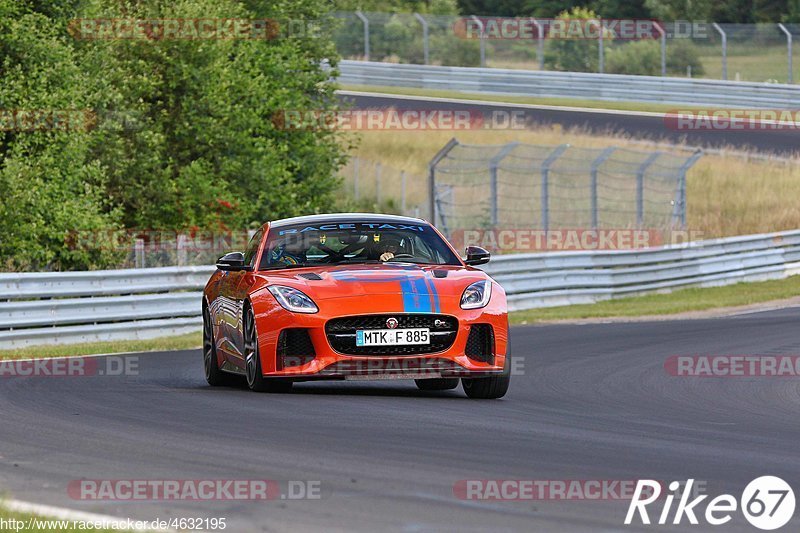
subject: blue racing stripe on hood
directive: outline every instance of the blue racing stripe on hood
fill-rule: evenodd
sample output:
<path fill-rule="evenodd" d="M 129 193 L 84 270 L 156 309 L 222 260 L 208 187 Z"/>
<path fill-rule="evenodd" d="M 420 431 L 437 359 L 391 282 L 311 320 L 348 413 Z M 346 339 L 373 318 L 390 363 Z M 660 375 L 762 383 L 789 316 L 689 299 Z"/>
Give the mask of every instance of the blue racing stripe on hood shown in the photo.
<path fill-rule="evenodd" d="M 404 311 L 409 312 L 428 313 L 432 312 L 430 296 L 424 286 L 424 279 L 407 279 L 400 283 L 403 296 Z"/>

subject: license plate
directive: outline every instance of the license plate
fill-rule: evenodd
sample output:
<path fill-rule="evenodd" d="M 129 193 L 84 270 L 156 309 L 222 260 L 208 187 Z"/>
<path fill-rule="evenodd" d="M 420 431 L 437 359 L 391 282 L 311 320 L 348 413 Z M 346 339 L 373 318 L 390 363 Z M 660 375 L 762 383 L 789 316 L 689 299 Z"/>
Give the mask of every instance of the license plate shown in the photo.
<path fill-rule="evenodd" d="M 404 345 L 426 345 L 430 344 L 430 334 L 428 328 L 403 328 L 399 329 L 356 330 L 356 346 L 381 346 Z"/>

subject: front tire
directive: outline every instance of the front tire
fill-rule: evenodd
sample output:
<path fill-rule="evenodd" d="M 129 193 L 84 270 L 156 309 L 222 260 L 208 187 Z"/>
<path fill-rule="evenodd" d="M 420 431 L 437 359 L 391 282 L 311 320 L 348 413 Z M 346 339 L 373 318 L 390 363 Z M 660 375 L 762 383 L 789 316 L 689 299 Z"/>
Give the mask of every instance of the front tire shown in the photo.
<path fill-rule="evenodd" d="M 461 378 L 462 387 L 466 395 L 471 399 L 496 399 L 501 398 L 506 394 L 510 384 L 510 357 L 507 353 L 505 361 L 504 370 L 502 375 L 479 378 Z"/>
<path fill-rule="evenodd" d="M 415 379 L 415 382 L 419 390 L 426 391 L 442 391 L 455 389 L 459 383 L 459 378 L 430 378 L 428 379 Z"/>
<path fill-rule="evenodd" d="M 213 337 L 213 327 L 208 307 L 204 306 L 203 311 L 203 344 L 204 372 L 206 380 L 210 386 L 222 386 L 232 384 L 232 376 L 226 373 L 219 368 L 218 359 L 215 344 Z"/>
<path fill-rule="evenodd" d="M 250 308 L 246 306 L 244 314 L 244 337 L 246 376 L 247 383 L 250 390 L 257 392 L 269 392 L 274 393 L 285 392 L 289 392 L 292 388 L 293 383 L 289 380 L 277 378 L 265 378 L 263 374 L 257 337 L 257 333 L 254 314 Z"/>

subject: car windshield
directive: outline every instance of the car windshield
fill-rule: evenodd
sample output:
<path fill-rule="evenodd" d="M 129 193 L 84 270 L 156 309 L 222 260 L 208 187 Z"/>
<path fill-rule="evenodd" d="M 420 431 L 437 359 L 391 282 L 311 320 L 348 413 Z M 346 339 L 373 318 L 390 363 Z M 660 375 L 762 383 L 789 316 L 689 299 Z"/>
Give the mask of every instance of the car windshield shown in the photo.
<path fill-rule="evenodd" d="M 443 239 L 428 224 L 414 223 L 345 221 L 344 222 L 282 226 L 270 230 L 267 245 L 260 264 L 260 269 L 272 269 L 331 264 L 346 264 L 396 262 L 441 265 L 461 265 L 460 261 Z"/>

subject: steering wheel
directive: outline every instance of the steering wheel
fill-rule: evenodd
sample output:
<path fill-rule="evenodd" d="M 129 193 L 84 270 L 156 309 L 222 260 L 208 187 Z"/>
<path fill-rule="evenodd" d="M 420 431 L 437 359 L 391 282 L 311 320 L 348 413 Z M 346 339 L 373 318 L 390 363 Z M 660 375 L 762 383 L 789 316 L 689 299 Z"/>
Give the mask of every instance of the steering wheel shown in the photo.
<path fill-rule="evenodd" d="M 397 254 L 388 260 L 392 261 L 396 259 L 403 258 L 415 258 L 414 254 L 402 253 L 401 254 Z"/>

